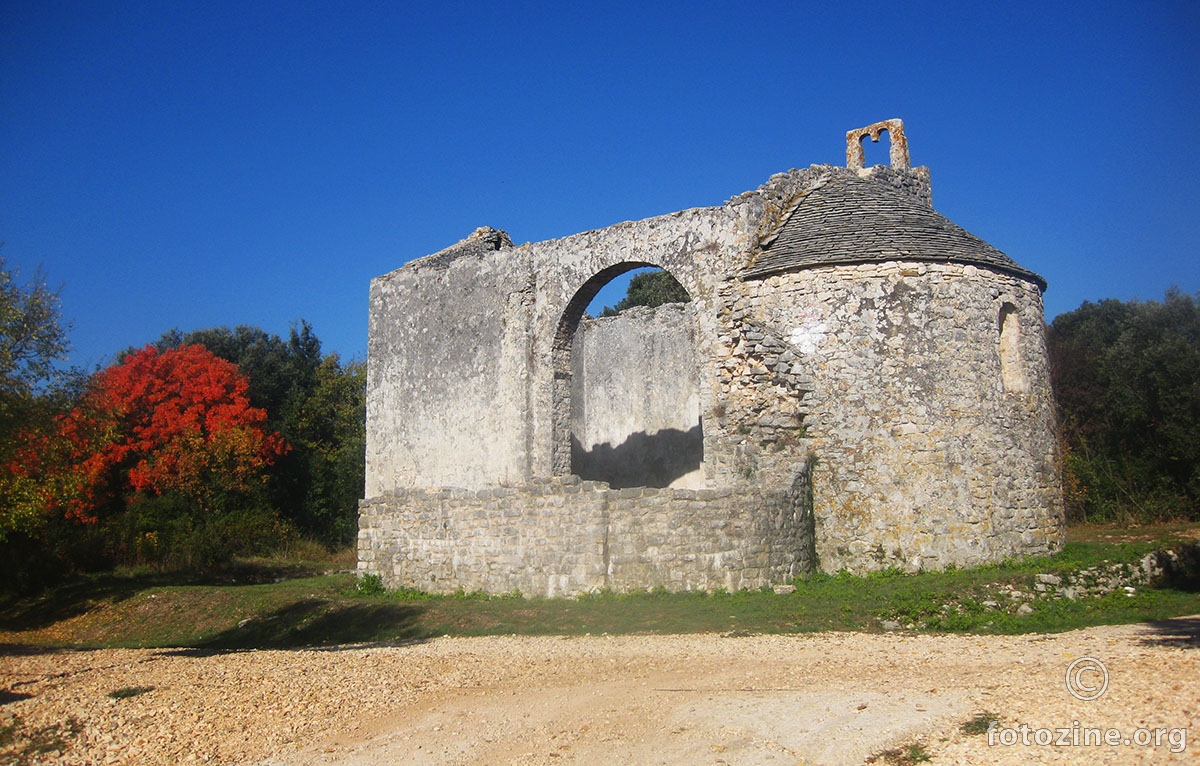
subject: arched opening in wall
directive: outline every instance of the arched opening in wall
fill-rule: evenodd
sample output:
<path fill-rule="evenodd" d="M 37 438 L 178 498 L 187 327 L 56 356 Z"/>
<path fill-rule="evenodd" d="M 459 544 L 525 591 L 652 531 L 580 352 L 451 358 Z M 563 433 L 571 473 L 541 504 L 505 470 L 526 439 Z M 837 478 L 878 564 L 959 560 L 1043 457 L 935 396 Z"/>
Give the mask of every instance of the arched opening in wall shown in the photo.
<path fill-rule="evenodd" d="M 880 132 L 878 141 L 873 141 L 869 135 L 864 135 L 859 139 L 863 152 L 863 168 L 871 168 L 878 165 L 891 166 L 890 154 L 892 137 L 889 131 L 885 129 Z"/>
<path fill-rule="evenodd" d="M 624 262 L 599 272 L 578 289 L 561 316 L 554 341 L 554 439 L 553 468 L 556 475 L 575 474 L 584 479 L 608 482 L 612 487 L 697 487 L 702 485 L 703 436 L 700 421 L 700 395 L 696 321 L 690 297 L 667 272 L 642 262 Z M 635 305 L 611 302 L 612 292 L 592 303 L 601 290 L 618 276 L 649 267 L 633 278 L 627 295 Z M 653 308 L 646 305 L 666 286 L 668 302 Z M 591 312 L 602 313 L 600 304 L 613 307 L 608 316 L 593 316 Z"/>
<path fill-rule="evenodd" d="M 1029 389 L 1028 380 L 1024 370 L 1021 351 L 1021 336 L 1019 316 L 1015 304 L 1005 302 L 1000 309 L 998 319 L 998 343 L 1003 391 L 1014 393 L 1027 393 Z"/>

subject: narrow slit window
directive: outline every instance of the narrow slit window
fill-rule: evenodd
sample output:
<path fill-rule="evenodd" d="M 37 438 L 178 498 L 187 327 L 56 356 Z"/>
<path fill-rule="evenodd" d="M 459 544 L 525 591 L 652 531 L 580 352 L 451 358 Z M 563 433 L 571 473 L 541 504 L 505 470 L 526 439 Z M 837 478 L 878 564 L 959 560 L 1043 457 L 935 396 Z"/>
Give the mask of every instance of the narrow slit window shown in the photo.
<path fill-rule="evenodd" d="M 1029 389 L 1028 379 L 1025 373 L 1021 350 L 1021 337 L 1019 317 L 1016 306 L 1006 302 L 1000 309 L 998 320 L 1000 365 L 1003 389 L 1007 393 L 1027 393 Z"/>

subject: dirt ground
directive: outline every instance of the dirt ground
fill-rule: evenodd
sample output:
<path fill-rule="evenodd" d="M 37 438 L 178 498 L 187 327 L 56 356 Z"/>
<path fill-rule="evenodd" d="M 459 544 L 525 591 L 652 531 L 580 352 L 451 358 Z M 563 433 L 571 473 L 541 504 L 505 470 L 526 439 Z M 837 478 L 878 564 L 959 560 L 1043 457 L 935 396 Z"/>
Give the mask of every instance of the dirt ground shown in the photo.
<path fill-rule="evenodd" d="M 39 651 L 5 647 L 0 663 L 0 722 L 18 719 L 24 733 L 58 734 L 66 746 L 31 762 L 68 763 L 407 764 L 731 764 L 862 763 L 886 750 L 916 744 L 937 763 L 1196 763 L 1200 756 L 1194 733 L 1200 730 L 1200 617 L 1157 624 L 1095 628 L 1061 634 L 1011 637 L 833 633 L 787 636 L 682 636 L 446 638 L 408 645 L 206 654 L 188 650 Z M 1104 694 L 1091 702 L 1075 698 L 1065 685 L 1068 664 L 1085 655 L 1104 663 L 1110 681 Z M 985 712 L 1000 717 L 991 734 L 963 734 L 960 726 Z M 1089 729 L 1108 730 L 1129 745 L 1088 744 Z M 1075 676 L 1081 687 L 1099 688 L 1099 667 Z M 140 692 L 120 699 L 108 696 L 121 688 Z M 20 737 L 0 762 L 12 762 Z"/>

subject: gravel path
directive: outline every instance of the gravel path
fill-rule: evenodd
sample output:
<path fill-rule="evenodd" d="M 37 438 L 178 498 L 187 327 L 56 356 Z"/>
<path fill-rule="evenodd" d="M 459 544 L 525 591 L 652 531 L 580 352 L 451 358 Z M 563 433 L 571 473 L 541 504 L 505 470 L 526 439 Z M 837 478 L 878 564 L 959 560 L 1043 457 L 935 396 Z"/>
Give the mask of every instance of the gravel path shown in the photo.
<path fill-rule="evenodd" d="M 26 651 L 7 646 L 0 662 L 0 721 L 18 717 L 25 732 L 74 720 L 79 731 L 62 751 L 33 762 L 160 764 L 198 762 L 252 764 L 648 763 L 729 764 L 860 763 L 884 749 L 919 741 L 934 763 L 1196 763 L 1200 753 L 1200 617 L 1151 626 L 1102 627 L 1062 634 L 1012 637 L 832 633 L 795 636 L 685 636 L 445 638 L 411 645 L 206 654 L 183 650 Z M 1095 701 L 1078 700 L 1065 689 L 1066 666 L 1081 655 L 1100 659 L 1109 671 L 1109 689 Z M 1159 739 L 1159 746 L 1083 746 L 1087 728 L 1118 729 L 1120 737 Z M 964 735 L 959 726 L 984 711 L 1000 716 L 993 734 Z M 1080 745 L 1038 745 L 1048 736 L 1080 739 Z M 150 690 L 115 700 L 108 693 L 133 686 Z M 1094 672 L 1078 678 L 1093 687 L 1101 676 Z M 0 750 L 0 763 L 13 761 L 11 746 Z M 1178 751 L 1186 727 L 1186 751 Z"/>

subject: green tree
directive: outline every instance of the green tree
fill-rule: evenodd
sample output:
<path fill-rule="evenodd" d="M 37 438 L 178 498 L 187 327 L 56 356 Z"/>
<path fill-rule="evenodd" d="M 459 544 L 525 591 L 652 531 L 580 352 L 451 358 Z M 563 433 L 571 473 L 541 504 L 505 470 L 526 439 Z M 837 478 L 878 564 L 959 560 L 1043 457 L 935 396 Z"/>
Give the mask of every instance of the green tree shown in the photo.
<path fill-rule="evenodd" d="M 70 404 L 75 376 L 58 368 L 57 364 L 65 359 L 69 348 L 61 319 L 58 293 L 48 288 L 40 271 L 27 285 L 20 284 L 16 275 L 0 256 L 0 542 L 14 531 L 33 532 L 42 524 L 41 489 L 36 477 L 25 468 L 34 446 L 51 447 L 54 417 Z"/>
<path fill-rule="evenodd" d="M 1084 305 L 1055 319 L 1048 334 L 1053 384 L 1060 409 L 1068 508 L 1074 519 L 1149 520 L 1168 518 L 1200 518 L 1200 362 L 1200 297 L 1170 290 L 1163 301 L 1125 302 L 1110 299 Z"/>
<path fill-rule="evenodd" d="M 613 316 L 629 308 L 640 306 L 654 308 L 666 303 L 687 302 L 691 300 L 687 292 L 674 276 L 662 269 L 637 273 L 631 279 L 627 289 L 626 296 L 613 307 L 606 307 L 600 316 Z"/>
<path fill-rule="evenodd" d="M 316 369 L 314 383 L 303 403 L 292 415 L 289 424 L 295 450 L 303 459 L 304 494 L 299 505 L 304 515 L 296 519 L 307 531 L 329 544 L 345 544 L 352 541 L 357 530 L 357 504 L 364 491 L 366 365 L 360 362 L 353 362 L 343 366 L 337 354 L 329 354 Z"/>

